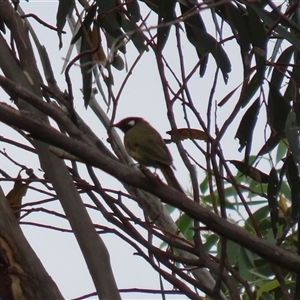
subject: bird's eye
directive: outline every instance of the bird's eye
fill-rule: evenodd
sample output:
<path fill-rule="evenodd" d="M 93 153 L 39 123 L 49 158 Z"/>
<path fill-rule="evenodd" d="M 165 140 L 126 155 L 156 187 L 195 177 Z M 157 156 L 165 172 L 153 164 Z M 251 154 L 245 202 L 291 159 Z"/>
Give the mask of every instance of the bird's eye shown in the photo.
<path fill-rule="evenodd" d="M 131 120 L 127 123 L 129 127 L 133 127 L 136 123 L 136 121 L 135 120 Z"/>

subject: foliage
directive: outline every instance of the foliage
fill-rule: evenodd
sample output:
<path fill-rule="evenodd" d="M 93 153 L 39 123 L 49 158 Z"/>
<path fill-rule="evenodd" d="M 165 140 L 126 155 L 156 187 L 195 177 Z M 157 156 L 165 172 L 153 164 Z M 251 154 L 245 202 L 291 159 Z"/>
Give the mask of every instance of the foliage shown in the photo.
<path fill-rule="evenodd" d="M 31 168 L 8 157 L 19 169 L 19 176 L 14 179 L 4 169 L 1 173 L 4 179 L 14 180 L 18 205 L 22 197 L 25 202 L 21 207 L 20 224 L 33 212 L 27 206 L 67 219 L 82 251 L 99 297 L 108 294 L 110 299 L 118 299 L 119 294 L 104 244 L 95 228 L 105 233 L 113 233 L 132 247 L 164 279 L 173 285 L 176 291 L 192 299 L 200 299 L 199 292 L 213 299 L 299 299 L 300 293 L 298 228 L 300 203 L 299 152 L 300 113 L 299 96 L 299 16 L 298 0 L 277 5 L 271 1 L 230 1 L 200 2 L 192 0 L 144 0 L 107 1 L 59 0 L 56 18 L 56 27 L 60 48 L 64 47 L 64 29 L 73 32 L 64 68 L 66 91 L 58 86 L 46 50 L 42 47 L 29 22 L 31 17 L 6 0 L 0 9 L 0 28 L 3 33 L 0 42 L 0 66 L 4 76 L 0 76 L 0 84 L 18 109 L 6 103 L 0 102 L 0 121 L 16 129 L 26 139 L 29 146 L 6 137 L 2 140 L 15 146 L 21 151 L 34 153 L 39 159 L 45 178 L 38 177 Z M 131 102 L 123 96 L 124 90 L 142 57 L 150 58 L 150 52 L 155 61 L 166 110 L 159 115 L 169 120 L 169 144 L 176 146 L 191 182 L 190 192 L 185 195 L 165 185 L 145 167 L 133 167 L 116 133 L 111 127 L 123 101 L 131 108 Z M 84 106 L 98 117 L 109 136 L 107 143 L 98 138 L 75 108 L 74 100 L 77 89 L 72 73 L 78 62 L 80 66 Z M 44 201 L 26 205 L 25 189 L 32 190 L 38 183 L 44 185 L 37 195 L 48 195 L 60 201 L 65 214 L 52 213 L 46 210 Z M 98 168 L 123 183 L 124 190 L 108 189 L 102 183 Z M 94 225 L 81 200 L 87 198 L 92 203 L 87 206 L 105 218 L 109 225 Z M 44 68 L 38 68 L 27 31 L 20 29 L 30 27 L 30 34 L 38 50 L 38 56 Z M 145 214 L 142 218 L 123 203 L 138 203 L 137 209 Z M 115 84 L 119 72 L 127 73 L 120 85 Z M 160 281 L 160 292 L 163 298 L 168 293 Z M 11 267 L 4 253 L 0 252 L 7 269 Z M 137 53 L 133 61 L 125 59 L 136 49 Z M 187 48 L 196 52 L 194 57 L 187 57 Z M 26 170 L 27 177 L 20 178 L 21 170 Z M 78 55 L 72 54 L 73 45 L 77 47 Z M 234 137 L 238 139 L 240 148 L 233 142 Z M 107 273 L 104 281 L 99 271 Z M 18 185 L 23 187 L 21 192 L 16 190 Z M 9 44 L 8 31 L 13 42 Z M 174 213 L 176 222 L 169 217 Z M 1 237 L 9 244 L 6 236 Z M 152 242 L 154 236 L 159 242 Z"/>

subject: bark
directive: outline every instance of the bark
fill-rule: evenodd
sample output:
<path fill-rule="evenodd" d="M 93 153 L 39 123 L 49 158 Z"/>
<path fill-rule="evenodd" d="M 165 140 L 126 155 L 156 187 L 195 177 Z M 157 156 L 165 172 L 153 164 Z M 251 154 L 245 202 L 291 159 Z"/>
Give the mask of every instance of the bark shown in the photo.
<path fill-rule="evenodd" d="M 1 188 L 0 189 L 0 266 L 0 295 L 2 300 L 21 299 L 64 299 L 55 283 L 45 270 L 42 264 L 29 244 L 23 234 L 19 225 L 10 208 Z"/>

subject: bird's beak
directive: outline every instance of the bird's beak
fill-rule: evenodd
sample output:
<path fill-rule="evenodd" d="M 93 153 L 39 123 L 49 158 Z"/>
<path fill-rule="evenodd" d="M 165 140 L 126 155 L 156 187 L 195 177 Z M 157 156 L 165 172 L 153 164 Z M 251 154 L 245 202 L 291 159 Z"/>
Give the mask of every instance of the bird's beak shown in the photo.
<path fill-rule="evenodd" d="M 118 128 L 122 131 L 124 132 L 124 128 L 122 127 L 124 127 L 121 121 L 120 122 L 112 124 L 111 126 L 110 124 L 110 129 L 114 127 Z"/>
<path fill-rule="evenodd" d="M 114 123 L 116 124 L 112 124 L 107 127 L 110 129 L 113 127 L 118 127 L 118 123 Z"/>
<path fill-rule="evenodd" d="M 113 124 L 109 126 L 111 127 L 115 127 L 120 128 L 119 124 L 120 122 L 116 123 Z"/>

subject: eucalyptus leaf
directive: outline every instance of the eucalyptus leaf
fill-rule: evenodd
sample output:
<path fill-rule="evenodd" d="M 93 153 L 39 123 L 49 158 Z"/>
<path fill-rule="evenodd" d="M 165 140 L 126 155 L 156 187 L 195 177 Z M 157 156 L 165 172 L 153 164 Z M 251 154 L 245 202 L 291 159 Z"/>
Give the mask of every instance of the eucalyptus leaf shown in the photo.
<path fill-rule="evenodd" d="M 269 90 L 268 103 L 267 107 L 268 113 L 269 123 L 272 130 L 274 132 L 281 136 L 283 136 L 284 135 L 285 125 L 288 113 L 288 105 L 281 94 L 279 90 L 279 87 L 274 86 L 272 83 L 269 83 Z"/>
<path fill-rule="evenodd" d="M 176 1 L 172 0 L 165 0 L 160 2 L 159 9 L 159 13 L 160 21 L 158 25 L 157 34 L 157 45 L 158 51 L 162 51 L 168 39 L 169 34 L 171 26 L 171 25 L 168 24 L 171 23 L 175 18 L 176 17 L 175 10 Z"/>
<path fill-rule="evenodd" d="M 271 82 L 272 85 L 276 87 L 281 87 L 282 85 L 283 79 L 285 78 L 285 74 L 287 70 L 288 66 L 288 65 L 290 62 L 293 54 L 295 50 L 294 46 L 290 46 L 283 51 L 279 57 L 276 63 L 276 67 L 273 67 L 273 70 L 270 82 Z"/>
<path fill-rule="evenodd" d="M 220 43 L 217 42 L 215 38 L 202 29 L 196 27 L 191 25 L 187 25 L 192 33 L 188 37 L 189 41 L 195 46 L 198 51 L 204 55 L 207 51 L 213 55 L 218 66 L 221 69 L 225 83 L 227 83 L 228 79 L 228 73 L 231 72 L 231 64 L 229 59 L 226 53 L 222 47 Z"/>
<path fill-rule="evenodd" d="M 67 15 L 73 11 L 75 5 L 75 1 L 73 0 L 59 0 L 58 10 L 57 11 L 56 18 L 56 22 L 57 32 L 59 39 L 59 48 L 62 48 L 62 32 L 66 22 Z"/>
<path fill-rule="evenodd" d="M 296 113 L 292 110 L 291 110 L 287 117 L 286 123 L 285 126 L 285 133 L 287 140 L 289 144 L 289 148 L 293 156 L 295 161 L 299 164 L 300 164 L 300 127 L 297 123 Z"/>
<path fill-rule="evenodd" d="M 81 88 L 83 89 L 84 103 L 86 109 L 89 103 L 92 91 L 92 73 L 91 71 L 94 63 L 93 60 L 93 55 L 89 53 L 86 54 L 81 56 L 80 59 L 80 65 L 82 76 L 83 87 Z M 81 53 L 87 50 L 90 50 L 90 45 L 84 35 L 81 40 L 81 46 L 80 53 Z"/>
<path fill-rule="evenodd" d="M 251 42 L 253 46 L 253 50 L 255 57 L 256 62 L 257 78 L 260 86 L 264 80 L 265 66 L 266 68 L 267 46 L 267 40 L 266 31 L 264 26 L 256 12 L 249 6 L 247 7 L 248 15 L 248 27 L 251 35 Z"/>
<path fill-rule="evenodd" d="M 293 155 L 289 155 L 286 161 L 287 166 L 286 170 L 286 174 L 291 191 L 292 205 L 292 211 L 291 215 L 293 220 L 296 221 L 296 220 L 299 216 L 300 200 L 300 181 L 298 169 L 294 159 Z"/>
<path fill-rule="evenodd" d="M 131 21 L 136 23 L 136 22 L 140 21 L 140 8 L 137 0 L 125 0 L 126 4 L 126 7 L 129 14 L 129 17 Z"/>
<path fill-rule="evenodd" d="M 272 168 L 269 175 L 268 189 L 267 191 L 268 199 L 268 203 L 270 211 L 271 221 L 274 238 L 276 238 L 277 234 L 278 211 L 278 203 L 277 201 L 278 191 L 279 182 L 276 170 Z"/>
<path fill-rule="evenodd" d="M 248 164 L 250 152 L 252 141 L 252 137 L 254 128 L 257 121 L 257 117 L 259 112 L 260 106 L 260 98 L 257 98 L 247 111 L 245 113 L 240 123 L 236 133 L 235 138 L 239 138 L 240 146 L 239 151 L 241 151 L 246 145 L 246 151 L 245 160 L 246 164 Z"/>
<path fill-rule="evenodd" d="M 138 26 L 135 23 L 128 19 L 124 16 L 122 16 L 122 20 L 121 23 L 122 27 L 132 41 L 135 46 L 139 52 L 142 52 L 148 49 L 148 48 L 145 42 L 145 39 L 142 32 Z"/>
<path fill-rule="evenodd" d="M 87 32 L 91 31 L 90 30 L 90 27 L 92 23 L 96 13 L 97 7 L 98 6 L 94 5 L 90 7 L 84 20 L 80 28 L 76 34 L 73 37 L 71 41 L 71 44 L 73 44 Z"/>

